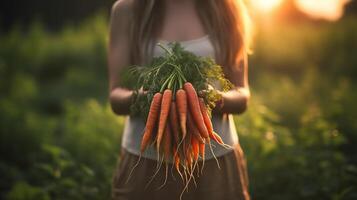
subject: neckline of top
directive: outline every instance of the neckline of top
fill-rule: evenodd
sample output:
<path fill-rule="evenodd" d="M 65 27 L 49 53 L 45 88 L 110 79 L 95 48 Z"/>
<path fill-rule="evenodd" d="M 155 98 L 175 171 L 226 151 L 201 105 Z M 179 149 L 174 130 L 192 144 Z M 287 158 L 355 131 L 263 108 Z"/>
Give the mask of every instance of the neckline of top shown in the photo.
<path fill-rule="evenodd" d="M 181 44 L 189 44 L 198 42 L 208 39 L 209 35 L 207 34 L 199 38 L 189 40 L 179 41 L 170 41 L 162 39 L 158 39 L 157 42 L 162 43 L 166 43 L 177 42 Z"/>

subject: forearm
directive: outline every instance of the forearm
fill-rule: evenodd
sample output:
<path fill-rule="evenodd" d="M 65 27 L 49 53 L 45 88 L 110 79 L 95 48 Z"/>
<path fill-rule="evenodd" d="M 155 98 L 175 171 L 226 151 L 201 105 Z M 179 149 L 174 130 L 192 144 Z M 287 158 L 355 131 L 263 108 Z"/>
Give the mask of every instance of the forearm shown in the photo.
<path fill-rule="evenodd" d="M 114 88 L 110 93 L 110 101 L 111 107 L 114 113 L 118 115 L 126 115 L 130 114 L 130 108 L 133 96 L 133 91 L 131 90 L 126 89 L 122 88 Z"/>
<path fill-rule="evenodd" d="M 239 114 L 243 113 L 247 110 L 248 102 L 250 97 L 250 93 L 248 89 L 242 88 L 241 89 L 231 90 L 227 92 L 223 92 L 221 93 L 222 97 L 222 101 L 218 102 L 216 107 L 213 110 L 214 113 L 219 114 L 226 113 L 235 114 Z"/>

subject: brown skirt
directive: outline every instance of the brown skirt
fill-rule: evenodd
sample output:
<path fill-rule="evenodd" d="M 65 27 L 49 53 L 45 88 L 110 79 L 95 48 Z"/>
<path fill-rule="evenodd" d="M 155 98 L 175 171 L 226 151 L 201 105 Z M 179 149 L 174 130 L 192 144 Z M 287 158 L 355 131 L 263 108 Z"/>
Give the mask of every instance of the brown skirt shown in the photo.
<path fill-rule="evenodd" d="M 166 166 L 162 165 L 159 171 L 149 184 L 148 183 L 155 172 L 157 165 L 157 161 L 149 159 L 142 158 L 136 168 L 132 171 L 133 168 L 137 162 L 139 157 L 124 150 L 123 150 L 113 178 L 112 200 L 140 200 L 144 199 L 153 200 L 180 199 L 180 195 L 185 186 L 182 180 L 176 170 L 171 170 L 172 164 L 168 165 L 168 174 L 166 184 L 162 186 L 165 181 Z M 204 166 L 202 175 L 195 173 L 195 182 L 191 180 L 187 191 L 183 192 L 182 199 L 185 200 L 246 200 L 250 199 L 248 191 L 248 180 L 246 164 L 243 151 L 238 143 L 231 152 L 217 158 L 221 167 L 219 169 L 214 159 L 206 160 Z M 199 167 L 203 164 L 199 162 Z M 131 176 L 128 176 L 132 170 Z"/>

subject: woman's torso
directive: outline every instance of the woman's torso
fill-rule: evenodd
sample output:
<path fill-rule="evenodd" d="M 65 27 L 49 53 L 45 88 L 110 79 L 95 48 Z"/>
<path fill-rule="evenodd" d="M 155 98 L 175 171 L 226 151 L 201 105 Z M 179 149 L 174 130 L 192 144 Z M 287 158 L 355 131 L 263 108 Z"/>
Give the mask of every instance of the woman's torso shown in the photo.
<path fill-rule="evenodd" d="M 145 122 L 143 118 L 132 116 L 128 116 L 125 121 L 125 125 L 122 142 L 122 146 L 129 152 L 140 156 L 140 151 L 141 139 L 144 132 L 145 126 Z M 230 114 L 225 114 L 221 115 L 212 115 L 212 121 L 214 129 L 222 138 L 225 143 L 232 146 L 238 143 L 238 138 L 232 115 Z M 205 36 L 198 38 L 190 40 L 180 42 L 184 49 L 189 51 L 199 56 L 210 57 L 215 59 L 215 51 L 209 36 L 205 34 Z M 165 46 L 170 42 L 162 40 L 155 41 L 153 40 L 150 46 L 149 52 L 150 58 L 160 56 L 164 54 L 164 50 L 157 46 L 157 42 L 159 42 Z M 212 143 L 214 144 L 213 151 L 216 156 L 221 156 L 231 151 L 230 149 L 227 149 L 214 142 Z M 142 156 L 148 158 L 153 159 L 157 159 L 157 155 L 156 151 L 154 147 L 149 147 Z M 206 159 L 210 159 L 214 157 L 207 145 L 206 147 Z"/>

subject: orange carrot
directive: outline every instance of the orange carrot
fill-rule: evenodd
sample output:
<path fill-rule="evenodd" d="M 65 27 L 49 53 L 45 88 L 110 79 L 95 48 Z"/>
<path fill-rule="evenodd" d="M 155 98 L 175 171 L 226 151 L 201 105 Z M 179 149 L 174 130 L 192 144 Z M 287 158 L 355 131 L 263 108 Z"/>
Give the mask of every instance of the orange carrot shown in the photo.
<path fill-rule="evenodd" d="M 208 132 L 213 132 L 213 126 L 210 118 L 208 114 L 208 111 L 205 105 L 203 98 L 199 98 L 199 104 L 200 108 L 204 121 L 205 124 L 207 128 Z"/>
<path fill-rule="evenodd" d="M 160 144 L 162 139 L 166 124 L 169 113 L 171 103 L 172 95 L 172 91 L 168 89 L 166 89 L 163 94 L 162 98 L 160 115 L 159 117 L 159 121 L 157 137 L 157 141 L 156 146 L 157 144 L 157 149 L 159 152 Z"/>
<path fill-rule="evenodd" d="M 185 138 L 187 131 L 186 127 L 187 111 L 187 96 L 185 90 L 181 89 L 179 89 L 176 93 L 176 100 L 177 110 L 179 114 L 179 117 L 182 134 L 182 138 Z"/>
<path fill-rule="evenodd" d="M 199 143 L 199 153 L 202 159 L 202 160 L 201 175 L 203 172 L 205 160 L 205 143 Z"/>
<path fill-rule="evenodd" d="M 190 166 L 192 165 L 192 152 L 191 148 L 188 148 L 186 154 L 186 162 L 187 164 L 185 165 Z"/>
<path fill-rule="evenodd" d="M 199 143 L 199 153 L 204 160 L 205 154 L 205 143 Z"/>
<path fill-rule="evenodd" d="M 171 153 L 171 132 L 169 124 L 166 124 L 166 125 L 163 138 L 164 138 L 164 144 L 163 148 L 164 152 L 165 160 L 168 161 L 170 157 Z"/>
<path fill-rule="evenodd" d="M 192 154 L 191 156 L 192 151 L 190 143 L 191 143 L 191 139 L 192 135 L 191 134 L 187 134 L 187 138 L 186 136 L 184 146 L 185 155 L 184 155 L 186 158 L 186 166 L 191 166 L 192 162 L 191 158 Z"/>
<path fill-rule="evenodd" d="M 202 115 L 203 116 L 204 122 L 207 128 L 208 132 L 210 138 L 214 140 L 218 143 L 219 143 L 218 138 L 215 137 L 212 123 L 210 118 L 208 114 L 208 111 L 204 103 L 204 102 L 203 98 L 199 98 L 199 103 Z"/>
<path fill-rule="evenodd" d="M 153 133 L 154 128 L 157 121 L 158 116 L 160 111 L 160 107 L 162 98 L 162 94 L 160 93 L 156 93 L 154 96 L 150 106 L 150 109 L 146 124 L 145 131 L 142 139 L 141 146 L 141 152 L 143 152 L 146 148 L 148 144 Z"/>
<path fill-rule="evenodd" d="M 196 138 L 195 136 L 193 137 L 191 137 L 191 143 L 193 154 L 194 161 L 197 161 L 198 160 L 199 152 L 199 143 Z"/>
<path fill-rule="evenodd" d="M 215 141 L 220 144 L 224 144 L 224 143 L 221 137 L 215 132 L 213 132 L 213 136 Z"/>
<path fill-rule="evenodd" d="M 179 171 L 179 167 L 180 161 L 179 153 L 177 151 L 177 147 L 178 146 L 174 145 L 173 150 L 174 160 L 174 164 L 176 168 L 177 171 Z"/>
<path fill-rule="evenodd" d="M 192 84 L 188 82 L 187 81 L 184 85 L 184 88 L 187 94 L 188 103 L 192 114 L 192 116 L 200 133 L 203 138 L 208 138 L 209 136 L 208 131 L 204 123 L 204 121 L 200 108 L 197 94 Z"/>
<path fill-rule="evenodd" d="M 169 116 L 170 122 L 170 124 L 172 129 L 171 129 L 174 136 L 175 142 L 177 145 L 179 142 L 179 130 L 178 119 L 176 107 L 175 102 L 171 102 L 170 113 L 170 118 Z"/>
<path fill-rule="evenodd" d="M 190 133 L 194 135 L 199 141 L 199 142 L 204 143 L 204 140 L 201 136 L 198 129 L 197 128 L 196 124 L 194 123 L 193 118 L 190 112 L 188 112 L 187 117 L 187 125 L 189 132 Z"/>

